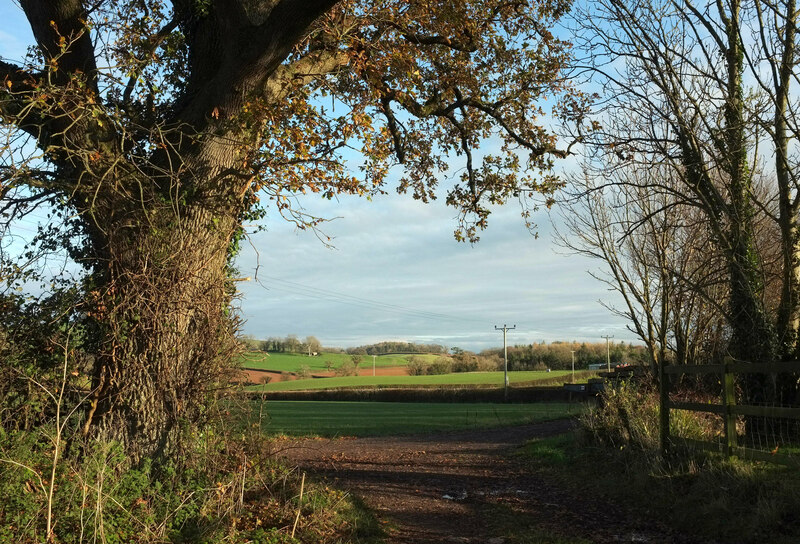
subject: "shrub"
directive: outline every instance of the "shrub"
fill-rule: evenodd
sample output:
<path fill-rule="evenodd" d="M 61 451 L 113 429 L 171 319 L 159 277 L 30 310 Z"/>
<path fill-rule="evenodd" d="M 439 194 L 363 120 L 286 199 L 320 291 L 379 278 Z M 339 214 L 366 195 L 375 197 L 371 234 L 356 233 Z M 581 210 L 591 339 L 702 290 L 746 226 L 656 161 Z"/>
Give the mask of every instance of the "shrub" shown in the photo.
<path fill-rule="evenodd" d="M 300 365 L 300 366 L 297 372 L 297 376 L 300 378 L 307 378 L 311 377 L 311 370 L 309 365 Z"/>
<path fill-rule="evenodd" d="M 658 397 L 649 387 L 624 381 L 620 381 L 613 385 L 609 384 L 601 396 L 601 406 L 588 411 L 581 418 L 582 425 L 592 439 L 600 444 L 617 448 L 631 447 L 642 450 L 656 450 L 659 442 L 659 412 Z"/>
<path fill-rule="evenodd" d="M 408 374 L 412 376 L 424 375 L 427 371 L 427 363 L 423 358 L 415 356 L 411 356 L 409 360 L 407 367 Z"/>
<path fill-rule="evenodd" d="M 357 374 L 357 368 L 355 364 L 349 360 L 345 360 L 335 371 L 336 376 L 353 376 Z"/>
<path fill-rule="evenodd" d="M 503 360 L 497 355 L 492 355 L 488 356 L 482 356 L 478 358 L 478 371 L 495 371 L 503 369 Z"/>
<path fill-rule="evenodd" d="M 426 370 L 426 374 L 431 375 L 440 375 L 447 374 L 451 373 L 452 369 L 452 363 L 449 358 L 445 357 L 439 357 L 432 363 L 427 366 Z"/>
<path fill-rule="evenodd" d="M 458 373 L 461 372 L 473 372 L 478 370 L 478 358 L 473 356 L 474 357 L 468 358 L 458 357 L 453 359 L 452 364 L 452 372 Z"/>

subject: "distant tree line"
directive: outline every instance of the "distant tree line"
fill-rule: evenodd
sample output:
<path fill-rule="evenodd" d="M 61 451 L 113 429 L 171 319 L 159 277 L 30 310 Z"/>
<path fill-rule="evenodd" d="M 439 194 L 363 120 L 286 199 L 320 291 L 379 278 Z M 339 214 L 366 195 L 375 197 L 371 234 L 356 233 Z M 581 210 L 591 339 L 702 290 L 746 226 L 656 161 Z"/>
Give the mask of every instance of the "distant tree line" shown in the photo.
<path fill-rule="evenodd" d="M 382 355 L 394 353 L 425 353 L 447 355 L 448 347 L 436 344 L 421 344 L 406 342 L 398 342 L 390 341 L 344 349 L 336 347 L 323 347 L 320 341 L 315 336 L 308 336 L 302 341 L 297 335 L 291 334 L 283 338 L 277 337 L 270 337 L 266 340 L 258 339 L 252 335 L 244 335 L 239 339 L 245 348 L 252 351 L 287 353 L 315 353 L 327 352 L 346 353 L 352 355 Z"/>
<path fill-rule="evenodd" d="M 557 341 L 548 344 L 543 342 L 526 345 L 517 345 L 508 348 L 508 358 L 509 370 L 542 370 L 547 369 L 564 370 L 571 369 L 573 350 L 576 369 L 586 369 L 591 364 L 605 364 L 609 354 L 611 364 L 645 364 L 648 358 L 648 353 L 644 346 L 623 342 L 611 343 L 607 346 L 605 342 L 595 343 L 561 342 Z M 503 353 L 502 348 L 483 351 L 481 355 L 494 355 L 502 361 Z"/>
<path fill-rule="evenodd" d="M 349 354 L 372 355 L 383 355 L 393 353 L 421 353 L 446 354 L 448 350 L 445 346 L 434 344 L 420 344 L 405 342 L 401 342 L 387 341 L 369 345 L 347 348 L 346 352 Z"/>
<path fill-rule="evenodd" d="M 265 340 L 257 339 L 250 335 L 246 335 L 240 339 L 246 349 L 253 351 L 257 351 L 287 353 L 304 353 L 308 354 L 321 353 L 323 350 L 321 342 L 315 336 L 308 336 L 303 340 L 299 339 L 297 335 L 291 334 L 284 338 L 272 337 Z M 326 347 L 325 351 L 338 351 Z"/>

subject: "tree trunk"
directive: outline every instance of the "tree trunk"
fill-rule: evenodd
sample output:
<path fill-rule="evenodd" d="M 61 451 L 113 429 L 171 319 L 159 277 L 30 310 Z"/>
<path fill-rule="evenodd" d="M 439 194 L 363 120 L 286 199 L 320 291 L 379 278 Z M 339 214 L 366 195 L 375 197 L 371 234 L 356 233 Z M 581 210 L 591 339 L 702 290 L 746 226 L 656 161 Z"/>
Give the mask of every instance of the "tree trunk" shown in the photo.
<path fill-rule="evenodd" d="M 723 111 L 725 120 L 724 135 L 724 169 L 730 178 L 730 201 L 728 208 L 727 246 L 730 278 L 730 298 L 732 335 L 731 351 L 736 358 L 751 362 L 767 362 L 773 360 L 775 353 L 774 331 L 767 316 L 763 303 L 764 283 L 761 273 L 761 264 L 756 250 L 753 232 L 755 212 L 752 202 L 752 182 L 749 170 L 745 135 L 744 104 L 742 78 L 744 54 L 740 36 L 740 2 L 736 0 L 730 3 L 730 13 L 727 17 L 721 10 L 721 19 L 725 22 L 728 41 L 725 57 L 727 72 L 727 95 Z"/>
<path fill-rule="evenodd" d="M 782 289 L 777 321 L 781 355 L 786 359 L 794 359 L 800 356 L 800 346 L 798 346 L 798 329 L 800 329 L 800 228 L 798 221 L 799 202 L 794 193 L 789 160 L 789 140 L 787 122 L 787 113 L 789 109 L 790 88 L 795 65 L 796 17 L 795 1 L 789 1 L 786 6 L 786 21 L 781 48 L 781 57 L 779 69 L 775 71 L 775 111 L 774 122 L 775 164 L 779 198 L 779 221 L 781 232 L 781 247 L 783 263 Z"/>
<path fill-rule="evenodd" d="M 230 189 L 234 182 L 211 174 L 224 171 L 220 160 L 217 167 L 203 169 L 208 173 L 201 179 L 182 177 L 186 190 L 175 180 L 170 180 L 169 189 L 130 198 L 130 192 L 116 191 L 117 198 L 95 206 L 91 213 L 93 246 L 103 250 L 96 258 L 103 265 L 94 272 L 91 306 L 99 347 L 94 369 L 94 395 L 84 432 L 121 442 L 134 459 L 173 455 L 181 447 L 181 430 L 192 429 L 202 418 L 210 397 L 217 391 L 234 352 L 233 332 L 235 325 L 228 312 L 231 293 L 227 267 L 229 244 L 238 225 L 238 207 Z M 161 180 L 146 179 L 140 186 L 157 188 L 168 185 Z M 216 190 L 227 183 L 227 192 Z"/>

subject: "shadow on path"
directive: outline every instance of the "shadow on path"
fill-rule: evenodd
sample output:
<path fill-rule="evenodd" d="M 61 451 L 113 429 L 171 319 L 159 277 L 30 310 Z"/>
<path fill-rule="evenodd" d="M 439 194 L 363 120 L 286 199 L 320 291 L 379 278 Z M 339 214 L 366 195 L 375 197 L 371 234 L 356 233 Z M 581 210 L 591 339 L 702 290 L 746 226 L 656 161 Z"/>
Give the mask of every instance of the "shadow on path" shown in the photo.
<path fill-rule="evenodd" d="M 572 420 L 559 420 L 508 428 L 380 438 L 303 439 L 275 442 L 275 453 L 295 463 L 301 468 L 361 497 L 387 527 L 391 544 L 467 543 L 512 544 L 519 541 L 509 537 L 509 523 L 514 529 L 512 533 L 541 535 L 545 543 L 551 534 L 554 542 L 635 542 L 655 544 L 689 544 L 702 542 L 679 534 L 651 520 L 636 520 L 623 509 L 559 486 L 558 482 L 527 470 L 523 461 L 508 454 L 529 440 L 561 434 L 573 428 Z"/>

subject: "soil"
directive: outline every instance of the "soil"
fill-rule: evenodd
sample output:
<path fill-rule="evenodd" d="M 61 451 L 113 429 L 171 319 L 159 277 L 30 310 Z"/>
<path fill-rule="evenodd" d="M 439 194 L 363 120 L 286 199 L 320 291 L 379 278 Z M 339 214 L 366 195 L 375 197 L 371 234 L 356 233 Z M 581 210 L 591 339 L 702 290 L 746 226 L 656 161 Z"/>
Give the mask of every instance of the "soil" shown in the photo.
<path fill-rule="evenodd" d="M 600 543 L 635 542 L 655 544 L 687 544 L 708 542 L 679 533 L 652 519 L 640 519 L 623 506 L 608 503 L 557 480 L 553 475 L 538 473 L 527 468 L 523 458 L 512 455 L 514 450 L 532 438 L 552 436 L 568 431 L 572 423 L 562 420 L 502 429 L 444 433 L 433 435 L 347 439 L 289 439 L 273 443 L 276 453 L 297 464 L 300 468 L 358 496 L 373 510 L 387 529 L 389 544 L 471 543 L 492 544 L 513 544 L 522 535 L 540 535 L 547 538 L 554 537 Z"/>

